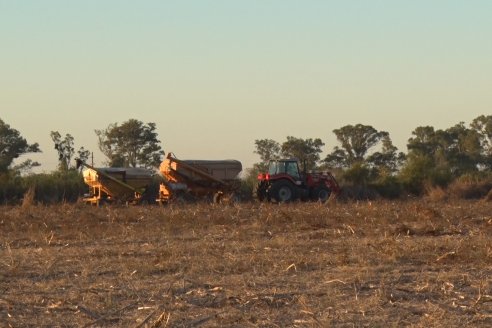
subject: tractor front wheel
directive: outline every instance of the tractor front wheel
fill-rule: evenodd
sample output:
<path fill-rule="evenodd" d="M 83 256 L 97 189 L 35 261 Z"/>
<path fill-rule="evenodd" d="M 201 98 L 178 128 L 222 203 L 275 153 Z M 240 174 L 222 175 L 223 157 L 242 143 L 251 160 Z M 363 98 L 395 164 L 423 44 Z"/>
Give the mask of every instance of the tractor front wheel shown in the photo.
<path fill-rule="evenodd" d="M 324 186 L 322 186 L 315 188 L 313 191 L 312 198 L 314 201 L 318 201 L 322 203 L 326 202 L 329 198 L 331 194 L 331 190 L 328 188 Z"/>
<path fill-rule="evenodd" d="M 297 197 L 296 187 L 291 183 L 287 181 L 278 181 L 273 184 L 270 191 L 270 194 L 273 200 L 281 203 L 294 201 Z"/>

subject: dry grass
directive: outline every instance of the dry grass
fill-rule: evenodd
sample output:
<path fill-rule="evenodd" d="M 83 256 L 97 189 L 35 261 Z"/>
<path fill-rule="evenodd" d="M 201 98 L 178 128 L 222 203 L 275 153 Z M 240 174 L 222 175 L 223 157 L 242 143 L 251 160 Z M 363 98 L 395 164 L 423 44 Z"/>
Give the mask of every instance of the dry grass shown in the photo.
<path fill-rule="evenodd" d="M 488 193 L 484 199 L 486 201 L 492 201 L 492 188 Z"/>
<path fill-rule="evenodd" d="M 36 187 L 32 186 L 25 192 L 23 199 L 22 200 L 22 205 L 21 203 L 22 208 L 27 209 L 31 207 L 31 206 L 35 204 L 35 188 Z"/>
<path fill-rule="evenodd" d="M 452 203 L 413 201 L 409 202 L 377 202 L 273 205 L 245 204 L 234 206 L 192 205 L 160 207 L 118 207 L 94 208 L 77 205 L 64 205 L 48 207 L 31 206 L 27 212 L 20 207 L 2 207 L 0 213 L 0 322 L 7 326 L 24 327 L 293 327 L 411 326 L 415 327 L 466 326 L 492 326 L 492 202 L 466 202 Z"/>
<path fill-rule="evenodd" d="M 437 186 L 427 186 L 425 189 L 425 199 L 432 201 L 441 201 L 454 200 L 452 201 L 479 199 L 487 200 L 492 194 L 492 182 L 487 180 L 481 181 L 463 179 L 455 181 L 445 188 Z"/>

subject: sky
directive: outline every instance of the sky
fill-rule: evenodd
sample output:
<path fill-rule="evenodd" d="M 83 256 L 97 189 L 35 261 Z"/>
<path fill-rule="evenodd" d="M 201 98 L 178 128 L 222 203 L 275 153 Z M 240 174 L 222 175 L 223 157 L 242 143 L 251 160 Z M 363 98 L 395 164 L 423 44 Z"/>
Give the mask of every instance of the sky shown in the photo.
<path fill-rule="evenodd" d="M 97 166 L 106 160 L 98 150 L 95 129 L 103 129 L 112 123 L 122 123 L 132 118 L 155 123 L 164 150 L 182 159 L 238 159 L 245 168 L 260 160 L 254 152 L 254 140 L 267 138 L 283 142 L 288 135 L 300 138 L 320 138 L 325 142 L 323 158 L 338 144 L 332 131 L 348 124 L 364 124 L 389 133 L 395 145 L 403 152 L 414 128 L 430 125 L 443 130 L 463 121 L 468 124 L 479 115 L 492 115 L 492 0 L 478 0 L 365 0 L 332 1 L 328 0 L 231 0 L 157 1 L 93 0 L 77 1 L 55 0 L 0 0 L 0 118 L 17 130 L 31 143 L 38 142 L 43 153 L 22 156 L 42 162 L 38 171 L 49 172 L 56 168 L 57 156 L 50 138 L 51 131 L 74 135 L 76 148 L 82 146 L 93 151 Z"/>

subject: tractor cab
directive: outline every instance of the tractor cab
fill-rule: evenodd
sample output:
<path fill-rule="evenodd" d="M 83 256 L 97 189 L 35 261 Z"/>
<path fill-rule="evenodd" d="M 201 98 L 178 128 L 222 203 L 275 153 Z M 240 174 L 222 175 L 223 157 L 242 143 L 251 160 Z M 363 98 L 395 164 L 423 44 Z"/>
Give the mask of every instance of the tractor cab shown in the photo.
<path fill-rule="evenodd" d="M 290 176 L 298 185 L 298 182 L 302 182 L 302 177 L 299 170 L 298 161 L 294 159 L 289 159 L 287 160 L 278 160 L 270 162 L 269 167 L 268 174 L 271 176 L 282 175 L 286 175 Z"/>

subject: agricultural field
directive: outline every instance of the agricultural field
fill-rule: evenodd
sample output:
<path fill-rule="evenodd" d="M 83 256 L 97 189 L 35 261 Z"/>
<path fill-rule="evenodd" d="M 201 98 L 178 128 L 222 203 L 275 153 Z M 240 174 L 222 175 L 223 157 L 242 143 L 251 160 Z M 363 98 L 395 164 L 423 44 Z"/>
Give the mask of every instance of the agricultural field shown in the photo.
<path fill-rule="evenodd" d="M 0 208 L 0 322 L 2 327 L 384 327 L 492 326 L 492 201 L 433 202 L 428 200 L 399 201 L 306 203 L 302 204 L 269 204 L 247 203 L 231 206 L 203 204 L 127 207 L 112 206 L 97 208 L 80 204 L 51 206 L 31 205 Z"/>

